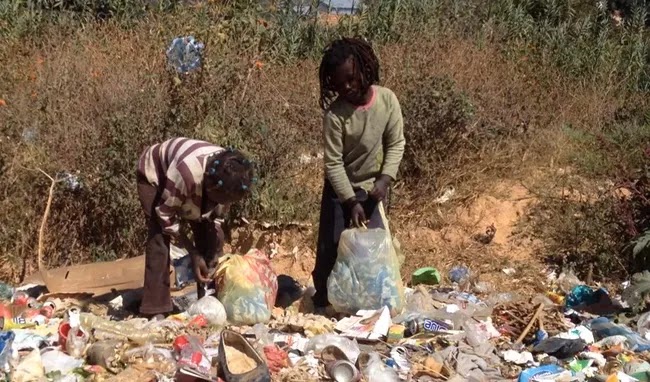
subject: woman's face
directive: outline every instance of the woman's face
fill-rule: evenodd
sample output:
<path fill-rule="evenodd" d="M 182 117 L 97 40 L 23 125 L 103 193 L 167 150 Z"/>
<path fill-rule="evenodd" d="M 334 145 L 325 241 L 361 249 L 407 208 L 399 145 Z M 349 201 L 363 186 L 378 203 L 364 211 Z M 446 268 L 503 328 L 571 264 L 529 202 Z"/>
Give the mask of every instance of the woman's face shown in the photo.
<path fill-rule="evenodd" d="M 216 204 L 229 205 L 244 199 L 246 193 L 232 193 L 221 190 L 215 186 L 211 186 L 206 191 L 206 195 L 210 201 Z"/>
<path fill-rule="evenodd" d="M 361 105 L 365 103 L 365 94 L 362 93 L 361 84 L 356 75 L 355 66 L 355 62 L 352 56 L 351 56 L 342 64 L 337 67 L 332 78 L 332 84 L 337 95 L 346 101 L 354 105 Z"/>

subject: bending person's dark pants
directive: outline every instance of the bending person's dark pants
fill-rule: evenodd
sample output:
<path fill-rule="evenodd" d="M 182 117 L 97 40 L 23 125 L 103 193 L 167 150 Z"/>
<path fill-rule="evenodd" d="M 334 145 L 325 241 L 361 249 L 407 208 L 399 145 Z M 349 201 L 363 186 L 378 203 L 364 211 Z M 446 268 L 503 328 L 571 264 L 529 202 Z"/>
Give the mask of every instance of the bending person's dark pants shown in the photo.
<path fill-rule="evenodd" d="M 143 298 L 140 308 L 140 313 L 148 315 L 163 314 L 173 311 L 170 287 L 170 280 L 171 262 L 169 254 L 170 250 L 170 241 L 169 236 L 165 235 L 154 210 L 160 201 L 161 193 L 158 188 L 148 183 L 143 175 L 137 174 L 138 182 L 137 186 L 139 198 L 147 219 L 148 231 L 145 250 L 145 268 Z M 218 245 L 217 232 L 213 222 L 209 221 L 189 222 L 192 230 L 196 249 L 205 258 L 208 263 L 216 256 Z M 198 293 L 202 295 L 203 290 L 197 283 Z"/>

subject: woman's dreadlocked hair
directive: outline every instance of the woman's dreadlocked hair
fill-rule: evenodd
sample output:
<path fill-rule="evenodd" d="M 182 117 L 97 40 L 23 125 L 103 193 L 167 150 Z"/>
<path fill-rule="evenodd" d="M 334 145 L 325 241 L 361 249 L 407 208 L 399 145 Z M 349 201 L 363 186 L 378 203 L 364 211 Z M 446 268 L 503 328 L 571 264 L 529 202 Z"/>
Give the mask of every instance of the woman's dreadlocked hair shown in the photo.
<path fill-rule="evenodd" d="M 251 188 L 257 181 L 255 174 L 254 163 L 247 158 L 244 154 L 239 151 L 232 148 L 228 148 L 223 152 L 215 154 L 208 158 L 208 162 L 206 171 L 209 178 L 223 191 L 233 194 L 244 194 L 250 192 Z"/>
<path fill-rule="evenodd" d="M 319 70 L 320 84 L 320 99 L 319 104 L 322 109 L 326 110 L 334 100 L 337 95 L 331 81 L 337 67 L 345 63 L 346 60 L 351 57 L 354 61 L 355 76 L 357 76 L 363 92 L 367 91 L 371 86 L 379 81 L 379 62 L 370 44 L 363 40 L 358 38 L 343 38 L 332 42 L 325 48 Z"/>

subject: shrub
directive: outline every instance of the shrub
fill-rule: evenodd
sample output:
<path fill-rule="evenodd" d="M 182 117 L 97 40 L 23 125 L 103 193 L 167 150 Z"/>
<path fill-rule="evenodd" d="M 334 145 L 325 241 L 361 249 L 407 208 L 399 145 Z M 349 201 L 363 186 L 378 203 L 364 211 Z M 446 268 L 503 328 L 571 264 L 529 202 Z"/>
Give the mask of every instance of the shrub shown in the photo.
<path fill-rule="evenodd" d="M 420 85 L 411 89 L 404 95 L 402 108 L 405 119 L 405 136 L 407 143 L 402 169 L 403 175 L 412 182 L 432 183 L 447 161 L 447 157 L 454 154 L 459 148 L 464 145 L 470 134 L 470 125 L 474 112 L 474 108 L 465 95 L 456 89 L 452 80 L 448 78 L 433 77 L 423 80 Z"/>

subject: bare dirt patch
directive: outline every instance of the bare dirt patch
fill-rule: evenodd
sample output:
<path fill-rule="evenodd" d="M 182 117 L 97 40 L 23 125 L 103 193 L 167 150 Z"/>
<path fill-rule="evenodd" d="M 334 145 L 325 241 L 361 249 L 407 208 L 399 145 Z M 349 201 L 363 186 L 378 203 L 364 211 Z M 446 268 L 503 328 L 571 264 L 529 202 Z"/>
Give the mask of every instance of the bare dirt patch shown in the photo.
<path fill-rule="evenodd" d="M 519 233 L 518 225 L 528 209 L 537 200 L 522 184 L 511 181 L 503 181 L 487 193 L 466 201 L 448 201 L 451 205 L 444 209 L 440 208 L 437 213 L 442 214 L 446 223 L 440 227 L 432 228 L 421 222 L 414 222 L 402 209 L 393 210 L 390 217 L 394 232 L 400 241 L 406 260 L 402 267 L 402 277 L 408 282 L 413 271 L 419 267 L 428 266 L 437 267 L 444 276 L 454 265 L 466 265 L 472 270 L 474 281 L 486 281 L 499 291 L 515 290 L 523 294 L 540 291 L 539 279 L 544 267 L 536 253 L 539 247 L 539 242 L 527 238 Z M 289 275 L 305 286 L 311 285 L 311 272 L 315 264 L 316 226 L 297 226 L 275 229 L 249 226 L 239 228 L 233 232 L 231 250 L 241 254 L 252 248 L 260 248 L 273 255 L 272 264 L 276 273 Z M 487 244 L 477 241 L 476 234 L 484 234 L 487 227 L 494 225 L 496 232 L 491 242 Z M 514 268 L 514 275 L 508 275 L 502 270 Z"/>

